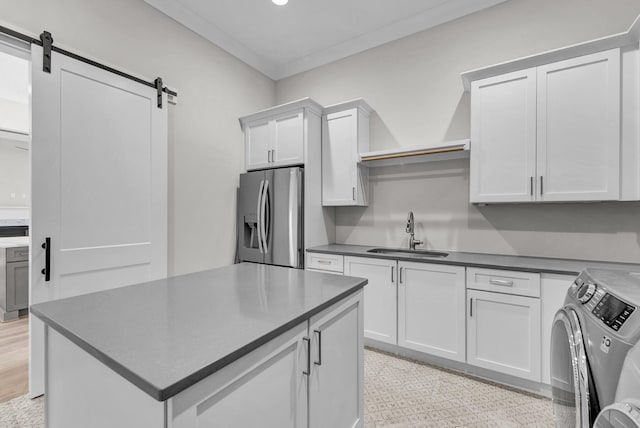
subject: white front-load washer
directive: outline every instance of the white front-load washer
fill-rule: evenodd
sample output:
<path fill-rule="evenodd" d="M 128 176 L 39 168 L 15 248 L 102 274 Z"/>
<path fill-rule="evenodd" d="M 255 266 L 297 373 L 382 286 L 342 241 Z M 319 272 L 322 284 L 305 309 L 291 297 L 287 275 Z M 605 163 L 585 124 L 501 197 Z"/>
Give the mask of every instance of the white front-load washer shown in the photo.
<path fill-rule="evenodd" d="M 554 413 L 557 428 L 591 428 L 601 410 L 615 402 L 619 378 L 627 354 L 640 337 L 640 278 L 628 272 L 587 269 L 580 274 L 567 293 L 564 307 L 557 312 L 553 326 L 551 341 L 551 379 Z"/>
<path fill-rule="evenodd" d="M 595 428 L 640 428 L 640 343 L 637 343 L 627 354 L 620 376 L 617 389 L 614 403 L 604 408 L 597 418 L 594 425 Z"/>

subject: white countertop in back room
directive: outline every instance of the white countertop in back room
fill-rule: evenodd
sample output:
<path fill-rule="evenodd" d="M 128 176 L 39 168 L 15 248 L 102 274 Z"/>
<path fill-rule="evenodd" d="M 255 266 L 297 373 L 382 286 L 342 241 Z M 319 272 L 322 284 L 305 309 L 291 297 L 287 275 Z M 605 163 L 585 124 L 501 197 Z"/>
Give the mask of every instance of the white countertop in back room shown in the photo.
<path fill-rule="evenodd" d="M 30 236 L 19 236 L 17 237 L 6 237 L 0 238 L 0 248 L 5 248 L 22 247 L 29 246 L 29 242 Z"/>

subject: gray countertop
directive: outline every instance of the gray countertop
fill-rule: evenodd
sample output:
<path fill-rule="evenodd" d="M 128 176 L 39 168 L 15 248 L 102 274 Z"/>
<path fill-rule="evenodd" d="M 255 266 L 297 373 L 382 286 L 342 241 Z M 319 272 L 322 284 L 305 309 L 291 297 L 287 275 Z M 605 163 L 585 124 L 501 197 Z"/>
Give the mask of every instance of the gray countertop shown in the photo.
<path fill-rule="evenodd" d="M 30 311 L 47 324 L 159 401 L 164 401 L 361 288 L 366 284 L 366 280 L 265 265 L 244 263 L 226 267 L 34 305 Z"/>
<path fill-rule="evenodd" d="M 448 251 L 449 255 L 444 258 L 430 258 L 418 257 L 408 254 L 404 256 L 370 253 L 366 250 L 381 247 L 353 245 L 333 244 L 307 249 L 307 252 L 334 254 L 375 258 L 390 259 L 418 262 L 498 269 L 557 274 L 576 275 L 585 268 L 609 269 L 640 272 L 640 264 L 620 263 L 580 260 L 502 255 Z"/>

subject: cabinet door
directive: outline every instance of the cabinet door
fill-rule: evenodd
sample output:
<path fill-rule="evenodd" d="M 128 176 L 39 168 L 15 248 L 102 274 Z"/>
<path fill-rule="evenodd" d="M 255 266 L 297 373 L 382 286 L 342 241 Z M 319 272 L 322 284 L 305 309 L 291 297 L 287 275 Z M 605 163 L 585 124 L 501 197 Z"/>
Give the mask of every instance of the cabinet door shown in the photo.
<path fill-rule="evenodd" d="M 309 382 L 309 427 L 314 428 L 337 427 L 363 427 L 364 366 L 362 291 L 355 296 L 310 319 L 311 353 L 311 374 Z"/>
<path fill-rule="evenodd" d="M 395 260 L 355 257 L 345 257 L 344 274 L 348 276 L 367 278 L 369 282 L 364 288 L 364 300 L 365 304 L 364 319 L 364 337 L 395 345 L 397 341 L 397 289 L 396 284 L 397 264 Z"/>
<path fill-rule="evenodd" d="M 358 149 L 357 145 L 358 131 L 358 111 L 356 108 L 329 114 L 323 116 L 322 145 L 322 181 L 323 205 L 329 206 L 356 205 L 358 198 L 357 192 L 359 187 L 357 182 L 358 176 Z"/>
<path fill-rule="evenodd" d="M 551 352 L 551 333 L 556 312 L 562 307 L 568 290 L 575 279 L 575 276 L 544 274 L 541 279 L 541 382 L 548 385 L 551 384 L 550 368 Z"/>
<path fill-rule="evenodd" d="M 538 197 L 545 201 L 569 201 L 614 200 L 619 199 L 620 164 L 620 55 L 619 48 L 543 66 L 538 68 Z"/>
<path fill-rule="evenodd" d="M 467 331 L 467 363 L 476 366 L 538 382 L 540 381 L 540 349 L 541 343 L 540 300 L 535 298 L 471 290 L 467 290 L 467 297 L 469 308 Z"/>
<path fill-rule="evenodd" d="M 289 113 L 275 118 L 272 123 L 273 131 L 273 140 L 271 158 L 272 166 L 277 167 L 304 163 L 304 121 L 303 110 Z"/>
<path fill-rule="evenodd" d="M 169 400 L 168 409 L 171 428 L 203 427 L 268 427 L 299 428 L 307 426 L 308 412 L 308 378 L 302 373 L 308 369 L 307 365 L 310 348 L 305 339 L 308 333 L 308 322 L 306 321 L 187 389 Z"/>
<path fill-rule="evenodd" d="M 29 265 L 29 261 L 23 261 L 21 262 L 14 262 L 6 263 L 7 287 L 8 300 L 7 311 L 12 311 L 28 308 L 28 285 Z"/>
<path fill-rule="evenodd" d="M 270 163 L 271 138 L 271 134 L 269 121 L 263 121 L 261 122 L 253 123 L 246 126 L 245 133 L 245 143 L 246 169 L 248 170 L 268 167 Z"/>
<path fill-rule="evenodd" d="M 473 82 L 471 92 L 471 142 L 470 165 L 470 202 L 523 202 L 535 200 L 536 136 L 536 69 L 528 69 Z"/>
<path fill-rule="evenodd" d="M 398 289 L 398 345 L 407 348 L 461 362 L 465 362 L 465 267 L 405 262 L 399 261 L 398 266 L 399 270 Z"/>

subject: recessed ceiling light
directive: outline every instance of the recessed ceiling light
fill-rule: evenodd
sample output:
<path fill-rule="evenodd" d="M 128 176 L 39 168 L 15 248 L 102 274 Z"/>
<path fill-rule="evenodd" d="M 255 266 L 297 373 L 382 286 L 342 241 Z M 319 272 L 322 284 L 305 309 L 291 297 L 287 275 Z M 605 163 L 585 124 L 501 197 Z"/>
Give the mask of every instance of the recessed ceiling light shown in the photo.
<path fill-rule="evenodd" d="M 288 2 L 288 0 L 272 0 L 273 3 L 279 6 L 282 6 L 287 4 Z"/>

